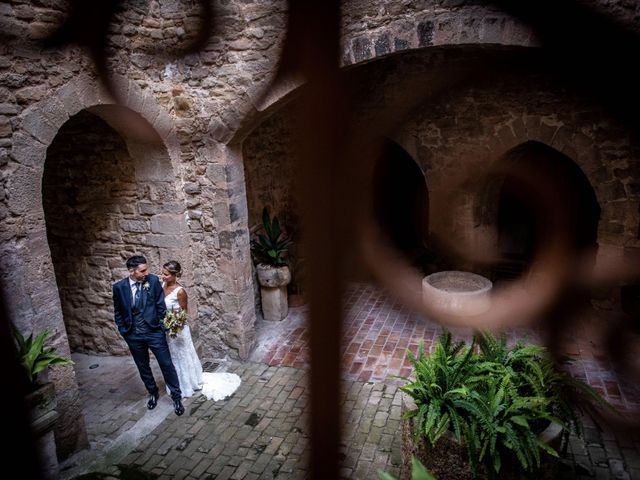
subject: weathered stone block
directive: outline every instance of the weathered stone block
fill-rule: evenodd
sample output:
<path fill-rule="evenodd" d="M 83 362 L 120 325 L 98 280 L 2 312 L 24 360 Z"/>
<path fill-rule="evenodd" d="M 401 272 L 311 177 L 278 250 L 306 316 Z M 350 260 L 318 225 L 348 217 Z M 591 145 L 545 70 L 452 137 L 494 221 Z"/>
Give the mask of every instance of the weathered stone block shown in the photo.
<path fill-rule="evenodd" d="M 122 219 L 118 222 L 120 228 L 126 232 L 143 233 L 149 231 L 149 226 L 147 220 L 138 220 Z"/>
<path fill-rule="evenodd" d="M 424 21 L 417 24 L 417 33 L 419 46 L 422 47 L 433 46 L 434 25 L 432 21 Z"/>
<path fill-rule="evenodd" d="M 398 51 L 405 50 L 409 48 L 409 43 L 406 39 L 397 37 L 395 38 L 394 39 L 394 51 Z"/>
<path fill-rule="evenodd" d="M 8 118 L 3 116 L 0 116 L 0 137 L 9 137 L 13 131 L 10 123 Z"/>
<path fill-rule="evenodd" d="M 36 169 L 20 165 L 13 172 L 10 179 L 5 186 L 8 199 L 7 204 L 12 213 L 16 215 L 24 215 L 30 212 L 37 212 L 42 210 L 42 194 L 39 185 L 41 176 L 39 171 Z"/>
<path fill-rule="evenodd" d="M 0 114 L 5 115 L 16 115 L 18 114 L 20 110 L 17 104 L 11 103 L 0 103 Z"/>
<path fill-rule="evenodd" d="M 389 36 L 385 34 L 379 37 L 375 41 L 374 45 L 375 57 L 385 55 L 391 52 L 391 48 Z"/>
<path fill-rule="evenodd" d="M 24 115 L 22 119 L 22 129 L 30 134 L 42 143 L 46 145 L 50 144 L 57 133 L 57 128 L 50 124 L 48 120 L 43 115 L 40 110 L 32 110 Z"/>
<path fill-rule="evenodd" d="M 366 60 L 373 57 L 371 50 L 371 42 L 369 38 L 365 37 L 360 37 L 352 40 L 352 46 L 353 56 L 356 63 Z"/>
<path fill-rule="evenodd" d="M 217 185 L 221 182 L 226 182 L 226 176 L 224 166 L 219 164 L 209 164 L 206 168 L 206 175 L 208 179 L 212 182 Z"/>
<path fill-rule="evenodd" d="M 157 247 L 171 248 L 184 247 L 186 244 L 186 240 L 183 236 L 179 235 L 169 235 L 153 234 L 149 234 L 144 236 L 144 244 L 147 245 Z"/>
<path fill-rule="evenodd" d="M 65 109 L 64 105 L 54 96 L 46 100 L 39 105 L 44 115 L 53 126 L 58 129 L 69 119 L 69 115 Z"/>
<path fill-rule="evenodd" d="M 185 183 L 184 188 L 185 193 L 190 194 L 196 194 L 201 193 L 201 188 L 199 184 L 197 183 L 191 182 L 187 182 L 189 183 Z"/>
<path fill-rule="evenodd" d="M 151 229 L 152 233 L 173 234 L 177 234 L 184 233 L 186 225 L 182 216 L 165 214 L 161 214 L 151 217 Z"/>
<path fill-rule="evenodd" d="M 191 209 L 187 211 L 188 218 L 196 220 L 202 217 L 202 211 L 200 210 Z"/>

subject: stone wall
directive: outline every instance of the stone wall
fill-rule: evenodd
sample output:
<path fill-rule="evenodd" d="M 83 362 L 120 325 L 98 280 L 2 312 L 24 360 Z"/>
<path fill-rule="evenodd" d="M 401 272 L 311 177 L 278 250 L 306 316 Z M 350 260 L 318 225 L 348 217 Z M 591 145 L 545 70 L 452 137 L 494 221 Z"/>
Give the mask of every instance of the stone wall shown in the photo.
<path fill-rule="evenodd" d="M 110 48 L 110 63 L 114 70 L 135 81 L 137 92 L 132 96 L 126 81 L 119 86 L 120 99 L 135 111 L 153 110 L 154 102 L 169 115 L 163 125 L 175 135 L 178 143 L 174 162 L 186 200 L 187 218 L 193 254 L 198 260 L 193 266 L 194 295 L 199 315 L 206 324 L 200 331 L 209 356 L 218 356 L 228 354 L 246 356 L 252 345 L 236 330 L 252 326 L 252 310 L 243 310 L 245 296 L 253 296 L 250 281 L 237 282 L 235 276 L 245 274 L 250 278 L 250 269 L 236 269 L 236 263 L 251 264 L 247 254 L 236 252 L 239 240 L 248 252 L 248 241 L 241 157 L 231 150 L 212 141 L 209 134 L 225 130 L 242 116 L 242 112 L 229 106 L 234 100 L 259 96 L 273 70 L 284 20 L 282 4 L 261 5 L 234 1 L 216 10 L 218 35 L 211 39 L 204 51 L 177 60 L 162 55 L 173 46 L 183 46 L 198 24 L 198 2 L 155 2 L 128 5 L 111 27 Z M 28 2 L 16 1 L 2 6 L 0 20 L 10 40 L 2 46 L 2 77 L 3 105 L 0 131 L 5 139 L 3 153 L 6 165 L 12 145 L 15 141 L 31 142 L 33 131 L 38 128 L 37 138 L 45 147 L 55 134 L 56 119 L 37 117 L 25 138 L 19 115 L 60 85 L 67 90 L 57 107 L 74 110 L 64 103 L 74 101 L 66 95 L 75 89 L 65 84 L 77 78 L 80 72 L 93 71 L 87 58 L 78 48 L 66 48 L 42 55 L 34 42 L 16 43 L 31 35 L 41 35 L 59 22 L 63 14 L 54 1 L 34 10 Z M 154 101 L 144 102 L 144 95 L 153 95 Z M 158 116 L 157 109 L 149 120 L 153 123 Z M 81 106 L 90 107 L 91 98 Z M 9 139 L 15 129 L 14 141 Z M 107 99 L 95 99 L 100 104 Z M 35 223 L 41 220 L 32 216 Z"/>
<path fill-rule="evenodd" d="M 423 168 L 431 186 L 437 191 L 440 185 L 451 185 L 447 180 L 460 171 L 461 165 L 468 165 L 470 170 L 484 164 L 479 171 L 486 171 L 490 164 L 509 149 L 528 140 L 540 141 L 567 155 L 582 169 L 594 189 L 602 211 L 597 240 L 604 249 L 635 244 L 640 220 L 637 206 L 640 199 L 640 186 L 637 165 L 638 144 L 632 141 L 628 129 L 619 123 L 601 107 L 564 89 L 547 78 L 528 76 L 524 78 L 516 76 L 495 83 L 485 89 L 472 88 L 450 93 L 436 105 L 432 105 L 427 115 L 417 114 L 407 125 L 407 136 L 416 139 L 410 147 L 416 154 L 417 161 Z M 473 214 L 459 216 L 469 221 L 459 229 L 479 224 Z M 472 209 L 479 198 L 468 198 L 468 208 Z M 431 205 L 436 212 L 439 207 L 436 203 Z"/>
<path fill-rule="evenodd" d="M 296 203 L 294 188 L 296 158 L 295 149 L 295 127 L 294 114 L 291 108 L 286 108 L 266 120 L 247 137 L 243 144 L 243 156 L 245 168 L 249 225 L 252 230 L 262 224 L 262 210 L 265 206 L 271 208 L 271 213 L 277 215 L 283 225 L 290 231 L 298 226 L 299 209 Z"/>
<path fill-rule="evenodd" d="M 598 233 L 601 254 L 619 256 L 638 243 L 640 184 L 637 155 L 639 150 L 628 129 L 594 100 L 537 67 L 536 55 L 528 58 L 524 50 L 471 48 L 465 49 L 409 52 L 351 69 L 348 74 L 349 83 L 358 86 L 356 122 L 365 138 L 369 134 L 372 142 L 379 134 L 394 139 L 410 153 L 426 175 L 430 195 L 431 229 L 438 233 L 437 222 L 453 222 L 454 231 L 473 242 L 477 234 L 474 230 L 487 226 L 478 216 L 483 202 L 492 201 L 481 194 L 482 186 L 477 180 L 509 149 L 530 140 L 542 142 L 570 157 L 586 175 L 595 192 L 602 211 Z M 295 121 L 292 106 L 275 114 L 245 139 L 245 156 L 250 216 L 257 219 L 261 204 L 271 202 L 277 210 L 285 210 L 292 202 L 294 187 L 286 176 L 265 172 L 264 165 L 285 173 L 296 163 L 292 147 Z M 441 87 L 431 78 L 435 70 L 444 79 L 451 73 L 451 86 L 445 84 Z M 465 172 L 471 174 L 464 189 L 459 185 L 459 192 L 448 191 L 456 187 L 455 178 L 464 179 Z M 416 89 L 421 85 L 436 85 L 432 91 Z M 469 64 L 468 70 L 458 70 L 459 66 Z M 456 204 L 445 203 L 453 197 Z M 363 194 L 371 187 L 364 185 Z"/>
<path fill-rule="evenodd" d="M 127 353 L 126 345 L 114 327 L 110 285 L 113 281 L 109 263 L 121 262 L 121 255 L 135 245 L 128 246 L 138 233 L 147 231 L 146 221 L 136 216 L 138 201 L 133 162 L 121 137 L 96 116 L 87 112 L 81 112 L 65 124 L 48 150 L 43 181 L 43 201 L 47 230 L 47 236 L 56 275 L 65 325 L 71 350 L 75 352 L 121 354 Z"/>
<path fill-rule="evenodd" d="M 130 113 L 124 116 L 108 108 L 115 102 L 95 80 L 94 69 L 87 55 L 76 46 L 43 50 L 35 40 L 62 22 L 65 5 L 58 2 L 17 0 L 0 5 L 0 25 L 3 37 L 0 47 L 0 169 L 2 184 L 0 199 L 2 288 L 16 293 L 8 306 L 13 321 L 23 331 L 50 329 L 53 333 L 52 342 L 63 356 L 71 354 L 47 238 L 41 188 L 47 150 L 66 121 L 84 109 L 92 109 L 121 134 L 135 163 L 137 182 L 155 186 L 143 189 L 144 201 L 140 203 L 139 219 L 125 217 L 115 232 L 131 239 L 130 249 L 142 250 L 156 266 L 169 257 L 183 261 L 196 317 L 194 332 L 203 357 L 247 357 L 255 341 L 252 281 L 242 160 L 238 152 L 217 142 L 211 134 L 224 133 L 242 117 L 242 110 L 231 106 L 249 104 L 262 93 L 275 66 L 284 19 L 282 4 L 231 2 L 217 9 L 218 36 L 211 39 L 204 51 L 178 59 L 165 56 L 173 44 L 182 46 L 200 20 L 196 1 L 128 3 L 110 28 L 109 64 L 116 76 L 117 101 L 127 106 Z M 80 446 L 83 438 L 71 424 L 80 427 L 82 421 L 72 367 L 52 371 L 58 390 L 58 402 L 63 418 L 56 434 L 61 458 Z M 100 272 L 112 274 L 104 282 L 127 275 L 122 256 L 100 263 Z M 167 162 L 159 178 L 152 167 L 158 157 Z M 176 226 L 176 217 L 186 218 L 186 233 Z M 100 285 L 96 299 L 105 297 Z M 65 310 L 77 300 L 65 301 Z M 180 204 L 166 205 L 178 197 Z M 171 183 L 171 189 L 164 189 L 163 182 Z"/>
<path fill-rule="evenodd" d="M 343 28 L 342 48 L 344 65 L 348 65 L 407 50 L 443 45 L 460 45 L 476 43 L 489 44 L 535 46 L 537 41 L 529 28 L 500 11 L 487 6 L 486 2 L 470 0 L 435 0 L 418 2 L 388 2 L 381 0 L 367 2 L 360 0 L 349 0 L 344 3 L 342 24 Z"/>

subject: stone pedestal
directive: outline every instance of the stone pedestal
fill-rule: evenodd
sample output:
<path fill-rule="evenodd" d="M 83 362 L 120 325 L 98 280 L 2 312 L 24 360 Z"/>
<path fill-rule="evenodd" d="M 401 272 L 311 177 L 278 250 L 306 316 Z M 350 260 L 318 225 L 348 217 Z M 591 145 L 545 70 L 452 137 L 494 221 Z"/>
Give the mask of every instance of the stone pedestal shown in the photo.
<path fill-rule="evenodd" d="M 59 415 L 55 409 L 57 405 L 55 397 L 55 388 L 53 383 L 46 383 L 27 396 L 26 401 L 30 414 L 31 427 L 35 437 L 42 464 L 44 478 L 53 480 L 58 478 L 59 474 L 59 467 L 53 428 Z"/>
<path fill-rule="evenodd" d="M 291 275 L 288 266 L 276 267 L 263 264 L 258 264 L 257 268 L 258 280 L 260 286 L 262 311 L 265 320 L 274 321 L 279 321 L 285 318 L 288 313 L 288 307 L 287 286 L 291 280 Z"/>

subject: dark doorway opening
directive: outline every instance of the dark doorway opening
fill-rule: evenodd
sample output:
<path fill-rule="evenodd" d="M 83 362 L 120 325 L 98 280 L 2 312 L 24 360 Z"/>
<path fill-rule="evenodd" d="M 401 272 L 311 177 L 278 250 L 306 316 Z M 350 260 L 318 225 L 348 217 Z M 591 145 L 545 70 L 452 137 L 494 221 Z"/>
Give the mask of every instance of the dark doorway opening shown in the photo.
<path fill-rule="evenodd" d="M 401 252 L 416 266 L 421 266 L 425 253 L 425 244 L 428 233 L 429 195 L 425 175 L 415 161 L 404 149 L 394 142 L 386 141 L 378 161 L 374 168 L 373 184 L 374 200 L 373 198 L 374 217 L 382 233 L 390 244 Z"/>
<path fill-rule="evenodd" d="M 595 253 L 597 246 L 597 231 L 601 211 L 594 191 L 587 177 L 572 159 L 560 152 L 540 142 L 528 141 L 510 150 L 502 156 L 497 167 L 504 176 L 499 193 L 497 216 L 498 247 L 501 260 L 494 268 L 495 280 L 518 277 L 527 270 L 535 256 L 557 235 L 565 235 L 570 248 L 576 254 L 590 250 Z"/>

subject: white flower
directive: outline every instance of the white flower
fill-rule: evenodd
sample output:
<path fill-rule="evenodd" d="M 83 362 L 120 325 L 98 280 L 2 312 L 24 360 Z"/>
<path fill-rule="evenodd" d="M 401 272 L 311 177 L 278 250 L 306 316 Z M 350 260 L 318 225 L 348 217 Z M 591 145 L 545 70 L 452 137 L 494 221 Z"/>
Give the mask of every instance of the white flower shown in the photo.
<path fill-rule="evenodd" d="M 150 285 L 148 281 L 143 284 L 143 288 L 147 291 L 151 290 L 150 289 Z"/>

